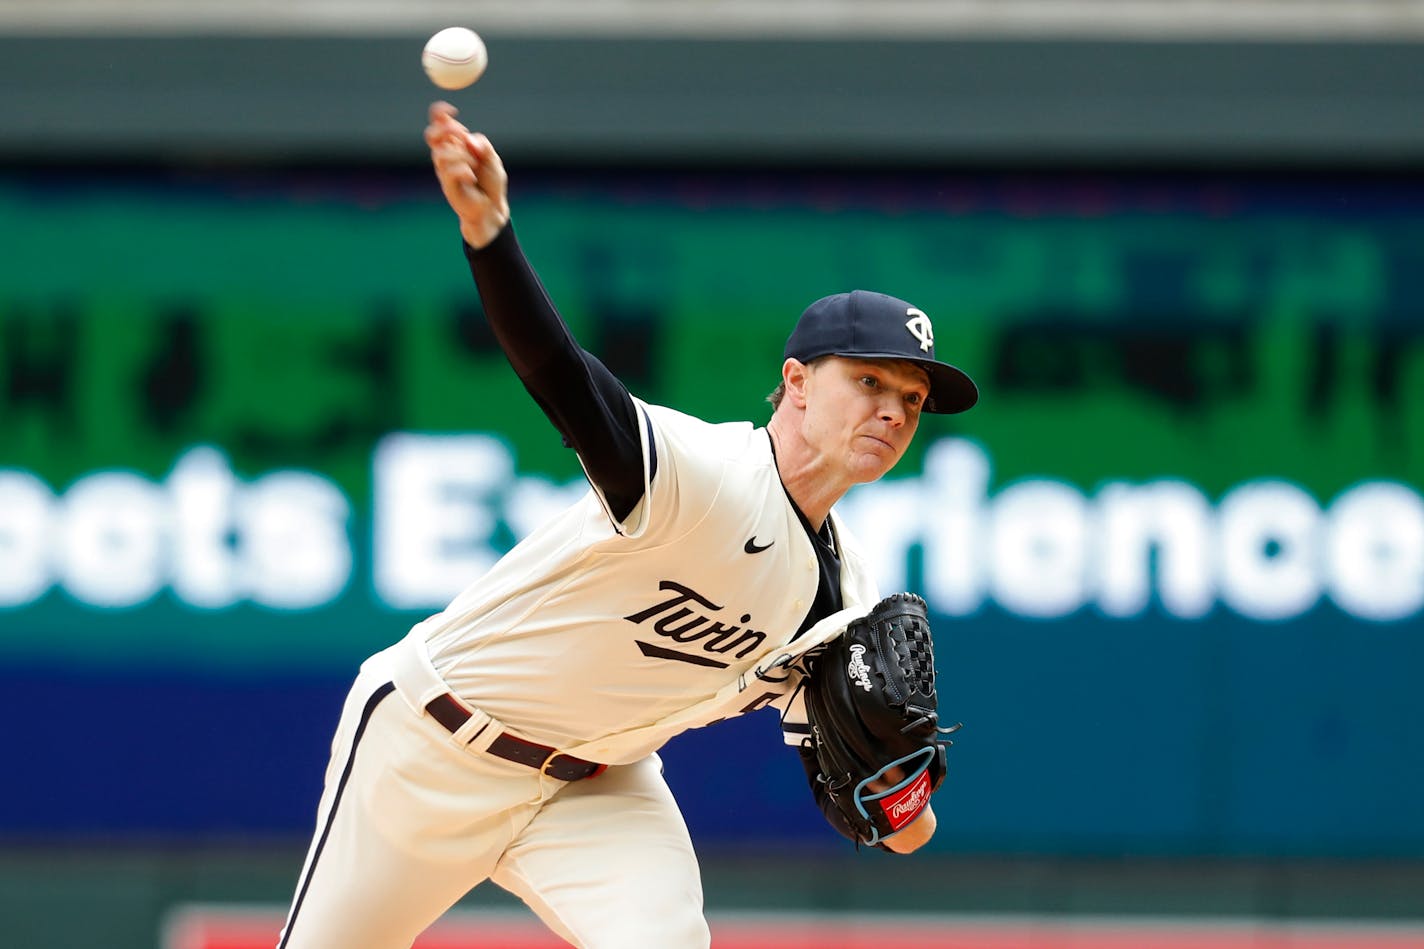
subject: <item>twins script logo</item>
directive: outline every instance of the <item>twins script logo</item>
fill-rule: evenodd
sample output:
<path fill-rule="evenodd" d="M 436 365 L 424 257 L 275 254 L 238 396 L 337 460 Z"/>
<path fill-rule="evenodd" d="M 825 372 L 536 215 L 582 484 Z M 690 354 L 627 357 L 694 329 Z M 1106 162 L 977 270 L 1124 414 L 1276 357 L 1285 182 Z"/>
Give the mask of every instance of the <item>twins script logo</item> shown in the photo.
<path fill-rule="evenodd" d="M 850 647 L 851 659 L 847 666 L 847 675 L 863 689 L 868 692 L 872 690 L 869 668 L 863 657 L 866 650 L 863 645 L 855 644 Z"/>
<path fill-rule="evenodd" d="M 626 621 L 640 626 L 651 621 L 651 632 L 679 644 L 697 644 L 702 653 L 688 652 L 634 639 L 642 654 L 650 658 L 665 659 L 720 669 L 729 668 L 730 662 L 712 657 L 730 654 L 741 661 L 762 646 L 767 633 L 749 628 L 751 613 L 741 613 L 737 624 L 727 625 L 722 620 L 729 617 L 724 608 L 690 587 L 672 580 L 662 580 L 659 584 L 660 592 L 673 594 L 645 609 L 623 617 Z"/>

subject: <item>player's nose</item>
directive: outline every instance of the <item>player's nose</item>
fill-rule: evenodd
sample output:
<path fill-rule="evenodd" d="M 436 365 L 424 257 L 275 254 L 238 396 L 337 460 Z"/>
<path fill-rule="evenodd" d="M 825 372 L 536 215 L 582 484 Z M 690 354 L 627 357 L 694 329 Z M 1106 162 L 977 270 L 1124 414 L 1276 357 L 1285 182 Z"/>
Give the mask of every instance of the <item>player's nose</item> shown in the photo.
<path fill-rule="evenodd" d="M 882 400 L 878 408 L 878 418 L 894 427 L 902 426 L 906 419 L 906 411 L 897 397 Z"/>

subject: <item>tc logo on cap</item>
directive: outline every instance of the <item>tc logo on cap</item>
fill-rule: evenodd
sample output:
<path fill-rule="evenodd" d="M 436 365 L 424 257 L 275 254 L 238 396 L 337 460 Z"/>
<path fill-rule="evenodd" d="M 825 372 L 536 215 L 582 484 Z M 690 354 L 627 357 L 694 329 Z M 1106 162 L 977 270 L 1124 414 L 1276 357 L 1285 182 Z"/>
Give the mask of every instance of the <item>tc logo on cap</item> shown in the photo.
<path fill-rule="evenodd" d="M 920 344 L 920 349 L 925 352 L 931 352 L 934 344 L 933 328 L 930 319 L 923 311 L 913 307 L 906 310 L 906 315 L 912 317 L 904 325 Z"/>
<path fill-rule="evenodd" d="M 820 298 L 805 309 L 787 340 L 783 357 L 806 364 L 823 356 L 869 359 L 903 360 L 916 364 L 927 373 L 930 389 L 922 410 L 939 414 L 953 414 L 967 410 L 978 402 L 978 389 L 966 373 L 936 358 L 933 326 L 926 312 L 904 300 L 873 291 L 855 290 Z"/>

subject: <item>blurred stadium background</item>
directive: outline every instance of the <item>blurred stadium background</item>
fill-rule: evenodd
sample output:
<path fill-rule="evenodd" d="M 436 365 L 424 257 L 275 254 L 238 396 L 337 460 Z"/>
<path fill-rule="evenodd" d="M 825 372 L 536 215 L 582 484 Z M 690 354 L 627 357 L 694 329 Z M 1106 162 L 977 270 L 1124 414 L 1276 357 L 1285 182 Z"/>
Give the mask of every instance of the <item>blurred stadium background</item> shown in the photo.
<path fill-rule="evenodd" d="M 419 136 L 434 90 L 419 71 L 420 46 L 435 28 L 463 23 L 486 35 L 492 66 L 477 87 L 447 95 L 505 154 L 522 240 L 575 330 L 644 396 L 719 418 L 761 417 L 787 327 L 807 301 L 834 290 L 873 285 L 916 301 L 935 317 L 941 351 L 980 379 L 984 402 L 964 418 L 926 419 L 916 451 L 884 485 L 859 489 L 846 506 L 878 538 L 887 586 L 924 589 L 938 618 L 942 707 L 967 723 L 937 808 L 943 825 L 929 855 L 855 854 L 824 828 L 771 721 L 757 716 L 677 740 L 664 757 L 701 853 L 718 946 L 1319 947 L 1424 946 L 1424 59 L 1424 2 L 1373 0 L 899 0 L 583 0 L 579 2 L 0 0 L 0 705 L 6 764 L 0 786 L 0 944 L 17 949 L 270 946 L 300 865 L 340 696 L 361 657 L 395 638 L 565 496 L 579 470 L 511 378 L 486 333 Z M 520 906 L 484 887 L 422 946 L 546 946 Z"/>

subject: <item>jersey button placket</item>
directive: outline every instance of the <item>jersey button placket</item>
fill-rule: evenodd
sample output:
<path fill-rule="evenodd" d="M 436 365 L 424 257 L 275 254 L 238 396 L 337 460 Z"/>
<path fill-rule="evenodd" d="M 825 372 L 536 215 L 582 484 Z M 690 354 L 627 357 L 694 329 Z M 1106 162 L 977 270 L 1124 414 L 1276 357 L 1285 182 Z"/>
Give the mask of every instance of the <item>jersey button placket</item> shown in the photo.
<path fill-rule="evenodd" d="M 806 569 L 809 574 L 816 574 L 818 571 L 818 564 L 816 558 L 813 556 L 806 561 Z M 805 601 L 799 598 L 794 603 L 795 609 L 799 611 L 806 609 Z"/>

